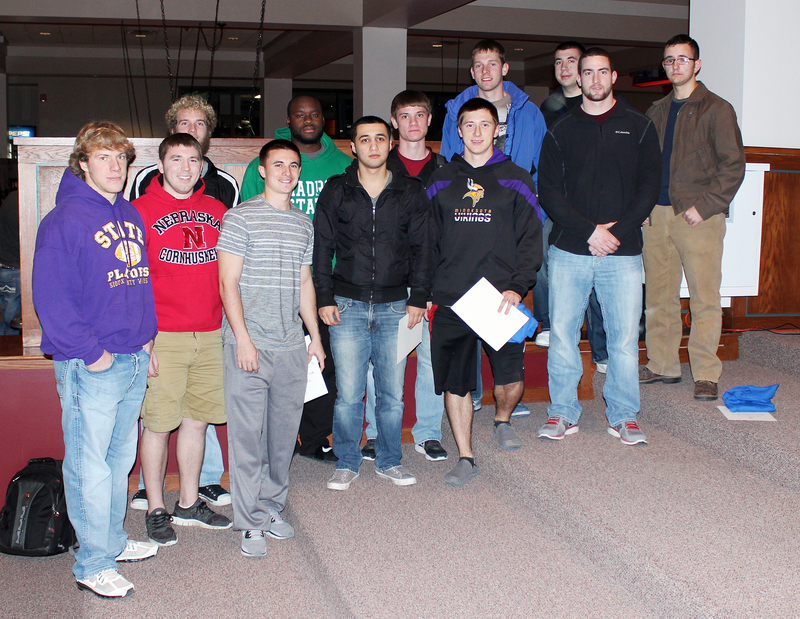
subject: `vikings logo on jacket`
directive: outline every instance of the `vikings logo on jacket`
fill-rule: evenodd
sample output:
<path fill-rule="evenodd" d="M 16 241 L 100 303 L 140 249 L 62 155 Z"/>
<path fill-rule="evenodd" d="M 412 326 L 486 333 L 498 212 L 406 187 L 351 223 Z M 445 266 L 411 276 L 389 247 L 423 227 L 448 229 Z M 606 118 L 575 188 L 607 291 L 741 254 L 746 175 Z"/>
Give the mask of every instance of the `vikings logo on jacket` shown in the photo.
<path fill-rule="evenodd" d="M 485 193 L 484 189 L 481 185 L 474 183 L 472 179 L 468 177 L 467 181 L 467 185 L 468 191 L 463 197 L 464 198 L 470 197 L 472 200 L 472 207 L 474 208 L 480 200 L 484 197 Z"/>

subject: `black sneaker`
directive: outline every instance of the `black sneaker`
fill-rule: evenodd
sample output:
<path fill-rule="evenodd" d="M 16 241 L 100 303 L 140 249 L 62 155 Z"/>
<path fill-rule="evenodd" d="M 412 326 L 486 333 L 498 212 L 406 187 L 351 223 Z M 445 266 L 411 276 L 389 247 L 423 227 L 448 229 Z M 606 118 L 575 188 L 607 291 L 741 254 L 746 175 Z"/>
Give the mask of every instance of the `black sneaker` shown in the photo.
<path fill-rule="evenodd" d="M 232 523 L 226 516 L 217 513 L 210 510 L 202 499 L 198 498 L 196 502 L 188 508 L 183 508 L 176 502 L 172 518 L 173 523 L 180 526 L 196 526 L 209 529 L 227 529 L 232 527 Z"/>
<path fill-rule="evenodd" d="M 207 503 L 214 506 L 222 506 L 231 504 L 231 496 L 228 490 L 218 484 L 199 487 L 198 492 L 200 498 L 201 498 Z"/>
<path fill-rule="evenodd" d="M 367 460 L 374 461 L 376 457 L 375 444 L 376 439 L 367 439 L 365 445 L 361 448 L 362 459 Z"/>
<path fill-rule="evenodd" d="M 145 489 L 141 489 L 136 492 L 133 496 L 130 502 L 130 508 L 137 510 L 148 510 L 148 501 Z"/>
<path fill-rule="evenodd" d="M 177 537 L 171 523 L 171 517 L 167 511 L 162 508 L 158 508 L 147 514 L 145 518 L 146 527 L 148 538 L 153 542 L 162 546 L 169 546 L 177 543 Z"/>
<path fill-rule="evenodd" d="M 414 446 L 416 452 L 424 454 L 427 460 L 432 461 L 442 461 L 447 459 L 448 455 L 446 451 L 441 444 L 439 440 L 427 440 Z"/>

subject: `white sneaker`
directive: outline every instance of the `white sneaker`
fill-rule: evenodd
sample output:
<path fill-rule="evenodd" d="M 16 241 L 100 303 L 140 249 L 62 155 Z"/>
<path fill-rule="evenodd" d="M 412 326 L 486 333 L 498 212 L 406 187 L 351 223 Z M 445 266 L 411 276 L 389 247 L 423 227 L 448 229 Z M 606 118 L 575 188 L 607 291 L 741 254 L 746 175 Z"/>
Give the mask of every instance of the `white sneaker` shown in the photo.
<path fill-rule="evenodd" d="M 116 562 L 135 562 L 144 560 L 152 557 L 156 555 L 158 551 L 158 544 L 147 541 L 137 541 L 127 540 L 125 549 L 120 555 L 116 557 Z"/>
<path fill-rule="evenodd" d="M 126 596 L 134 591 L 134 585 L 122 576 L 115 569 L 108 569 L 87 579 L 77 580 L 77 587 L 82 590 L 87 590 L 92 592 L 101 597 L 111 598 L 122 597 Z"/>
<path fill-rule="evenodd" d="M 604 363 L 596 363 L 596 371 L 602 374 L 606 374 L 607 372 L 608 363 L 606 362 L 602 362 Z"/>
<path fill-rule="evenodd" d="M 541 331 L 536 337 L 534 341 L 535 345 L 540 347 L 547 348 L 549 347 L 550 339 L 550 330 L 546 331 Z"/>
<path fill-rule="evenodd" d="M 417 479 L 411 474 L 403 471 L 402 465 L 398 465 L 382 472 L 376 469 L 376 474 L 380 477 L 391 480 L 394 485 L 401 486 L 405 486 L 412 485 L 417 483 Z"/>

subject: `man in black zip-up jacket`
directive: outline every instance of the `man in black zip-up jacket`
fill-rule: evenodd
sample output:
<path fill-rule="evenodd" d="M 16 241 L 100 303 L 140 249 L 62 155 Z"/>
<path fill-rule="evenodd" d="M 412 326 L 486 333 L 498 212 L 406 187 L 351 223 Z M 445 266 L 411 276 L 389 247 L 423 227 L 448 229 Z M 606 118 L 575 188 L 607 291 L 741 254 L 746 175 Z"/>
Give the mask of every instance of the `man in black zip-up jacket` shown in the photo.
<path fill-rule="evenodd" d="M 416 484 L 416 478 L 402 469 L 400 444 L 403 412 L 403 390 L 405 362 L 395 363 L 399 321 L 407 314 L 409 329 L 423 319 L 430 288 L 432 253 L 432 233 L 429 203 L 422 183 L 418 178 L 392 173 L 385 167 L 390 145 L 391 129 L 383 119 L 367 116 L 355 122 L 351 131 L 352 149 L 357 158 L 344 174 L 331 177 L 319 197 L 314 221 L 315 235 L 313 269 L 320 319 L 330 327 L 331 348 L 337 368 L 337 398 L 334 410 L 333 447 L 337 459 L 336 470 L 326 486 L 333 490 L 346 490 L 357 476 L 362 457 L 360 449 L 364 415 L 364 399 L 368 362 L 372 361 L 377 394 L 376 421 L 378 429 L 375 466 L 377 474 L 400 486 Z"/>
<path fill-rule="evenodd" d="M 549 255 L 551 334 L 548 362 L 550 399 L 548 418 L 537 435 L 557 440 L 577 431 L 581 409 L 577 397 L 577 387 L 583 371 L 578 348 L 579 332 L 592 288 L 596 291 L 608 339 L 609 363 L 603 393 L 607 406 L 608 432 L 629 446 L 647 441 L 637 422 L 640 403 L 638 381 L 638 328 L 642 299 L 642 224 L 654 206 L 659 192 L 661 167 L 659 143 L 655 128 L 648 118 L 614 99 L 612 87 L 617 75 L 605 50 L 593 47 L 582 54 L 578 67 L 583 102 L 557 120 L 546 134 L 540 165 L 540 200 L 553 222 Z"/>

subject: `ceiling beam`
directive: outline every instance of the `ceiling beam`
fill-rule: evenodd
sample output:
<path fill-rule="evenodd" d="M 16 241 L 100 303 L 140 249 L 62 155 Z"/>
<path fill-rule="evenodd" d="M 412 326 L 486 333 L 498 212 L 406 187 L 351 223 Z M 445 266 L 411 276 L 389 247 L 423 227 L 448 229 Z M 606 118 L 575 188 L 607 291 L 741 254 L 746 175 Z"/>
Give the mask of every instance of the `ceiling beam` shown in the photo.
<path fill-rule="evenodd" d="M 469 4 L 472 0 L 363 0 L 363 26 L 375 27 L 408 28 L 423 22 L 440 16 L 456 8 Z"/>
<path fill-rule="evenodd" d="M 292 78 L 320 68 L 353 53 L 353 34 L 349 31 L 342 32 L 334 31 L 289 31 L 275 38 L 264 47 L 264 56 L 265 78 Z"/>

